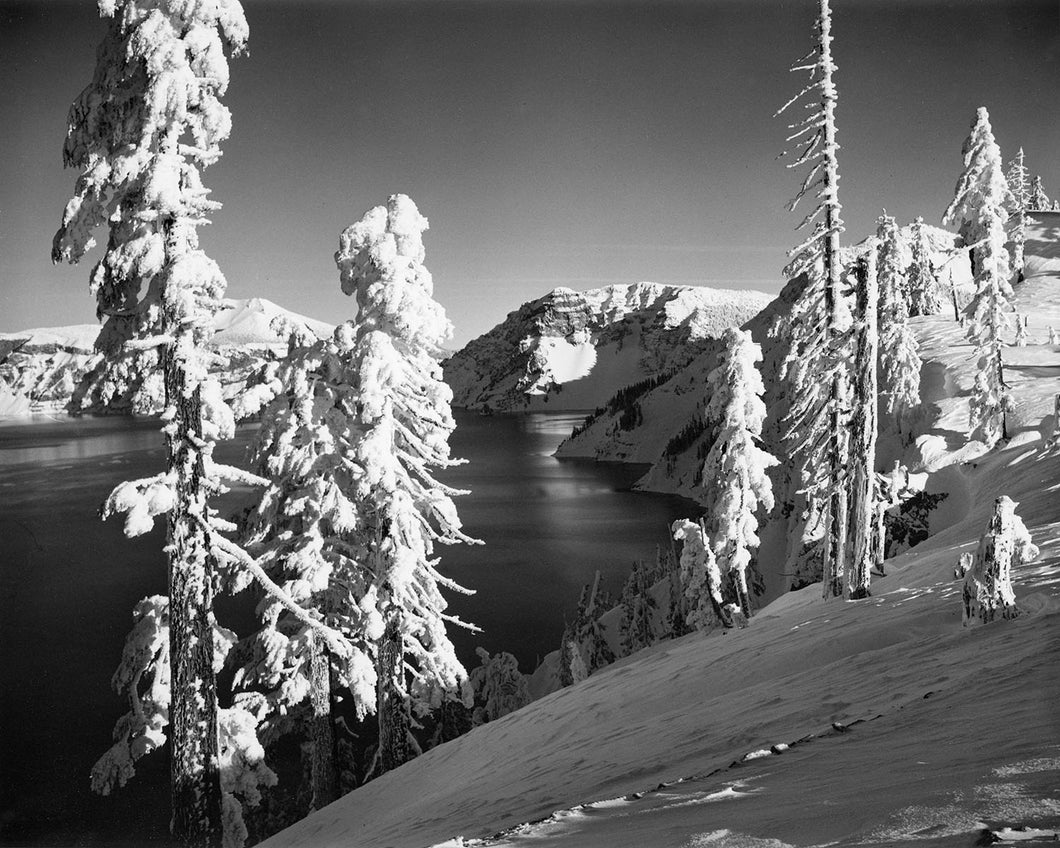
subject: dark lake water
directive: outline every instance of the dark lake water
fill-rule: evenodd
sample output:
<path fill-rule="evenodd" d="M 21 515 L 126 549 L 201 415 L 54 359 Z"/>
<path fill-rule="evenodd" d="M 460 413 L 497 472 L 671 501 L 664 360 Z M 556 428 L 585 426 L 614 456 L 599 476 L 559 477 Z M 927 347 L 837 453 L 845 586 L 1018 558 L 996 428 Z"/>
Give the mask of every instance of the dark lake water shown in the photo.
<path fill-rule="evenodd" d="M 162 463 L 161 437 L 154 422 L 93 419 L 0 426 L 0 845 L 138 846 L 165 840 L 168 827 L 168 765 L 160 755 L 140 760 L 137 777 L 111 797 L 100 798 L 89 793 L 89 770 L 108 745 L 114 721 L 127 708 L 108 686 L 131 621 L 131 608 L 141 597 L 166 591 L 161 529 L 132 541 L 123 538 L 120 521 L 100 522 L 95 514 L 105 495 L 121 480 L 154 474 Z M 641 472 L 628 466 L 555 459 L 550 454 L 581 416 L 568 414 L 482 417 L 461 414 L 451 444 L 470 463 L 445 473 L 445 482 L 473 491 L 456 502 L 467 532 L 487 544 L 441 548 L 441 570 L 477 594 L 451 597 L 451 611 L 483 628 L 481 633 L 452 633 L 463 661 L 475 665 L 474 646 L 513 652 L 527 673 L 545 653 L 558 647 L 564 616 L 573 613 L 581 586 L 601 570 L 605 584 L 617 590 L 634 560 L 654 557 L 657 546 L 668 546 L 667 526 L 674 518 L 696 514 L 695 506 L 679 498 L 631 493 L 628 488 Z M 249 427 L 218 451 L 220 460 L 241 465 L 254 432 Z"/>

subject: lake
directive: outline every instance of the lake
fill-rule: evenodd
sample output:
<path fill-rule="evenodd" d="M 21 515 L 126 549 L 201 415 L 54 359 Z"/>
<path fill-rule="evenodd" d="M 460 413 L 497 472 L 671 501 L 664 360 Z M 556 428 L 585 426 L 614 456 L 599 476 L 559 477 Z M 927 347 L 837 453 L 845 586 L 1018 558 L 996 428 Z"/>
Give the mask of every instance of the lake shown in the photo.
<path fill-rule="evenodd" d="M 88 788 L 91 765 L 108 746 L 113 722 L 127 708 L 108 685 L 130 625 L 133 605 L 144 596 L 167 591 L 161 529 L 133 540 L 124 539 L 120 520 L 101 522 L 96 514 L 100 503 L 118 481 L 154 474 L 162 464 L 161 438 L 155 422 L 120 419 L 86 419 L 0 426 L 0 815 L 0 843 L 10 845 L 136 846 L 165 840 L 168 828 L 168 763 L 158 755 L 140 760 L 136 778 L 109 798 L 94 797 Z M 667 527 L 675 518 L 699 514 L 693 503 L 674 497 L 629 492 L 642 468 L 553 458 L 551 454 L 582 416 L 564 413 L 485 417 L 458 412 L 458 428 L 451 440 L 454 454 L 470 461 L 445 473 L 445 482 L 472 492 L 456 501 L 467 532 L 485 545 L 441 547 L 441 571 L 477 594 L 450 597 L 452 612 L 482 628 L 482 633 L 451 633 L 464 663 L 475 665 L 474 646 L 513 652 L 527 673 L 545 653 L 558 647 L 565 617 L 573 615 L 580 589 L 600 569 L 606 585 L 617 592 L 633 560 L 654 558 L 657 546 L 669 546 Z M 219 460 L 241 465 L 255 431 L 249 426 L 219 449 Z"/>

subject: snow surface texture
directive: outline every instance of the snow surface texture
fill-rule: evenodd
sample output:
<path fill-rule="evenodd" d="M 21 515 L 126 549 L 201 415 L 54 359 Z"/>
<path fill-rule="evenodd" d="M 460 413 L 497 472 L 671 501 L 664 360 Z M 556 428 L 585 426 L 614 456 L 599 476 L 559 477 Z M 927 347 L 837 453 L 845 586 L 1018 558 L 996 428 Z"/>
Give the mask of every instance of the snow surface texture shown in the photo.
<path fill-rule="evenodd" d="M 706 340 L 719 337 L 725 328 L 742 324 L 765 307 L 771 297 L 756 291 L 737 291 L 642 282 L 630 285 L 614 285 L 581 293 L 561 287 L 509 314 L 504 322 L 472 342 L 445 363 L 445 378 L 454 391 L 454 406 L 477 409 L 487 406 L 494 411 L 588 410 L 603 405 L 618 388 L 684 366 Z"/>
<path fill-rule="evenodd" d="M 887 562 L 888 576 L 875 579 L 872 597 L 860 601 L 822 600 L 817 585 L 785 595 L 760 612 L 746 630 L 694 634 L 655 646 L 441 747 L 374 781 L 266 842 L 267 846 L 566 846 L 582 848 L 718 848 L 830 845 L 972 845 L 989 829 L 1008 841 L 1046 841 L 1060 829 L 1060 728 L 1055 707 L 1060 694 L 1060 519 L 1055 508 L 1060 452 L 1044 449 L 1043 433 L 1053 431 L 1053 397 L 1060 388 L 1060 350 L 1044 344 L 1045 323 L 1060 321 L 1054 294 L 1060 284 L 1059 215 L 1043 216 L 1026 243 L 1030 278 L 1016 289 L 1017 308 L 1033 318 L 1028 347 L 1006 349 L 1016 410 L 1012 442 L 992 452 L 967 444 L 967 406 L 975 365 L 960 328 L 944 316 L 912 319 L 924 356 L 924 397 L 936 405 L 916 449 L 952 495 L 938 533 L 916 548 Z M 952 570 L 960 553 L 974 549 L 1000 493 L 1013 498 L 1042 555 L 1013 571 L 1019 618 L 965 629 L 961 623 L 961 587 Z"/>
<path fill-rule="evenodd" d="M 99 358 L 93 346 L 101 328 L 95 323 L 64 327 L 34 329 L 0 334 L 0 417 L 18 417 L 44 412 L 64 411 L 78 382 Z M 215 316 L 212 345 L 225 360 L 218 368 L 228 396 L 238 392 L 247 376 L 267 357 L 284 355 L 287 349 L 286 336 L 276 332 L 271 325 L 276 318 L 306 326 L 317 336 L 328 337 L 334 329 L 331 325 L 293 313 L 265 299 L 253 298 L 247 300 L 225 299 L 226 308 Z"/>

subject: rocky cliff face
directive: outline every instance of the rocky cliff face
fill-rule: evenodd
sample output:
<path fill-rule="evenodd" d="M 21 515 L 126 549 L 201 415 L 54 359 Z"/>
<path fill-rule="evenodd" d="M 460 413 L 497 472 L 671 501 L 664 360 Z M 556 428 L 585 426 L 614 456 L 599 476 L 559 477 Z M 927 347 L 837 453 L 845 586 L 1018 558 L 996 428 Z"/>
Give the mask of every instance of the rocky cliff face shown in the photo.
<path fill-rule="evenodd" d="M 18 416 L 41 412 L 64 412 L 77 385 L 99 358 L 93 346 L 100 329 L 96 323 L 64 327 L 36 329 L 0 334 L 0 416 Z M 253 298 L 248 300 L 225 300 L 226 308 L 215 317 L 213 345 L 220 359 L 217 368 L 228 395 L 232 395 L 241 389 L 247 377 L 266 359 L 283 355 L 286 350 L 286 340 L 272 328 L 276 318 L 303 324 L 319 335 L 331 334 L 332 326 L 291 312 L 265 299 Z"/>
<path fill-rule="evenodd" d="M 728 326 L 743 324 L 769 302 L 769 296 L 759 292 L 639 283 L 630 285 L 615 285 L 580 293 L 561 287 L 509 314 L 505 321 L 468 345 L 445 363 L 445 379 L 454 390 L 454 406 L 505 412 L 597 408 L 619 388 L 682 368 Z"/>

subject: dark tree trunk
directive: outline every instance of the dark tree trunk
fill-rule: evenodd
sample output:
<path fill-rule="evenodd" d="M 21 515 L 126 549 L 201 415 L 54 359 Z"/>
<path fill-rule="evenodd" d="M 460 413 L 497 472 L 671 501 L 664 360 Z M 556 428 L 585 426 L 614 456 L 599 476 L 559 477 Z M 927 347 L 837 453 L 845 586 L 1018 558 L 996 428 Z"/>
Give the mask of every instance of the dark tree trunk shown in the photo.
<path fill-rule="evenodd" d="M 167 399 L 176 408 L 175 431 L 167 435 L 168 468 L 176 477 L 177 504 L 168 517 L 166 550 L 169 562 L 170 656 L 172 668 L 170 722 L 172 814 L 171 831 L 179 845 L 200 848 L 214 848 L 221 845 L 222 831 L 216 688 L 213 666 L 214 648 L 213 621 L 213 563 L 205 528 L 206 502 L 202 487 L 203 455 L 195 445 L 202 433 L 200 388 L 193 384 L 173 344 L 166 349 L 164 367 Z"/>
<path fill-rule="evenodd" d="M 411 723 L 407 700 L 403 692 L 402 680 L 404 669 L 403 642 L 396 615 L 391 613 L 379 645 L 377 661 L 377 713 L 379 737 L 375 771 L 378 775 L 398 767 L 412 758 L 412 751 L 409 742 Z"/>
<path fill-rule="evenodd" d="M 331 707 L 331 692 L 330 653 L 316 631 L 310 630 L 308 635 L 311 655 L 310 666 L 310 686 L 311 718 L 309 738 L 311 749 L 311 810 L 318 810 L 337 799 L 337 779 L 334 730 Z"/>
<path fill-rule="evenodd" d="M 855 323 L 857 327 L 852 405 L 850 465 L 849 476 L 851 483 L 851 565 L 848 577 L 850 599 L 868 597 L 875 552 L 873 541 L 875 518 L 874 488 L 877 427 L 877 303 L 878 297 L 875 254 L 870 251 L 869 258 L 858 267 L 857 278 Z"/>

